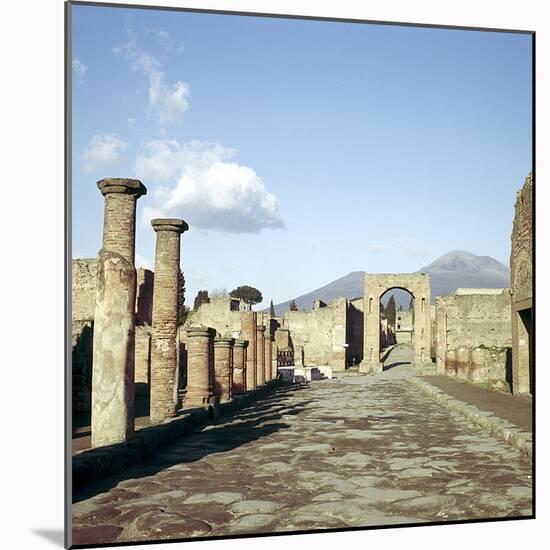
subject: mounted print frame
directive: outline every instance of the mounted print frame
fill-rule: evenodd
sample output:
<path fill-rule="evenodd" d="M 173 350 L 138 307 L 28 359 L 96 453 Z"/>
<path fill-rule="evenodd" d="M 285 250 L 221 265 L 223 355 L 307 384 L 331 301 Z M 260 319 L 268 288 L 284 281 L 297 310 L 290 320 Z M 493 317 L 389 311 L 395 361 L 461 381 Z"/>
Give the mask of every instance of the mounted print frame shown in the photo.
<path fill-rule="evenodd" d="M 67 361 L 66 546 L 74 548 L 512 520 L 534 519 L 535 286 L 534 31 L 475 28 L 73 1 L 66 4 L 67 138 Z"/>

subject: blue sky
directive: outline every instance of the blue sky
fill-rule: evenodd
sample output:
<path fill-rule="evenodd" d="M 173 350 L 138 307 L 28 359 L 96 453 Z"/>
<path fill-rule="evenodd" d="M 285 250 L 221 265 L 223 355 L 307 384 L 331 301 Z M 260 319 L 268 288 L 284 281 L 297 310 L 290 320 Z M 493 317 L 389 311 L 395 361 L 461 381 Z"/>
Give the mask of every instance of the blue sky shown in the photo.
<path fill-rule="evenodd" d="M 139 177 L 149 193 L 138 201 L 137 264 L 153 266 L 155 235 L 148 221 L 154 216 L 183 217 L 191 227 L 182 237 L 182 268 L 186 276 L 188 306 L 199 289 L 232 288 L 244 283 L 255 286 L 276 303 L 297 296 L 353 271 L 412 272 L 454 248 L 492 257 L 508 265 L 515 193 L 531 168 L 531 39 L 529 35 L 203 14 L 73 5 L 73 257 L 95 257 L 101 245 L 103 201 L 95 182 L 104 177 Z"/>

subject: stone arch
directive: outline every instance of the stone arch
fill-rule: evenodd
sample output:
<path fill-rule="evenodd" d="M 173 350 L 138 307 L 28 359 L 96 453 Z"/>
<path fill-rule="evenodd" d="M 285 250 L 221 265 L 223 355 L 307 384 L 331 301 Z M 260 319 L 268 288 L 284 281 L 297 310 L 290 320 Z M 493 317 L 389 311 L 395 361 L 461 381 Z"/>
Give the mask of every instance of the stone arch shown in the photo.
<path fill-rule="evenodd" d="M 360 371 L 365 372 L 382 372 L 382 365 L 380 358 L 380 298 L 390 289 L 401 289 L 410 293 L 414 299 L 415 336 L 414 341 L 414 367 L 421 368 L 431 362 L 430 355 L 431 330 L 430 309 L 431 292 L 430 287 L 430 276 L 424 273 L 416 274 L 365 274 L 364 295 L 364 356 Z"/>

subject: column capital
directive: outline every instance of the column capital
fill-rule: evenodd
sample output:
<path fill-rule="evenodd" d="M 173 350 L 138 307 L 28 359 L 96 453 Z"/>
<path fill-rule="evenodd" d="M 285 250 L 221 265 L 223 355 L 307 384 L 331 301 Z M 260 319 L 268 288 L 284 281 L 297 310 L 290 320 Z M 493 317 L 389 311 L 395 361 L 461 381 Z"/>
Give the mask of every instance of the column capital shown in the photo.
<path fill-rule="evenodd" d="M 266 328 L 264 325 L 257 325 L 257 331 L 260 332 L 265 332 Z"/>
<path fill-rule="evenodd" d="M 236 339 L 234 343 L 235 346 L 237 347 L 241 347 L 245 348 L 248 347 L 250 341 L 241 339 Z"/>
<path fill-rule="evenodd" d="M 151 220 L 151 224 L 155 232 L 164 231 L 171 231 L 176 232 L 181 234 L 188 230 L 189 228 L 188 224 L 184 220 L 180 219 L 164 218 L 157 218 Z"/>
<path fill-rule="evenodd" d="M 98 188 L 104 196 L 108 194 L 115 193 L 134 195 L 138 198 L 147 194 L 147 190 L 143 183 L 140 180 L 128 178 L 105 178 L 98 181 L 97 186 Z"/>
<path fill-rule="evenodd" d="M 215 332 L 214 328 L 203 326 L 191 326 L 186 329 L 187 336 L 190 338 L 193 337 L 209 337 L 214 336 Z"/>
<path fill-rule="evenodd" d="M 217 347 L 232 347 L 235 341 L 234 338 L 230 337 L 216 337 L 214 340 L 214 346 Z"/>

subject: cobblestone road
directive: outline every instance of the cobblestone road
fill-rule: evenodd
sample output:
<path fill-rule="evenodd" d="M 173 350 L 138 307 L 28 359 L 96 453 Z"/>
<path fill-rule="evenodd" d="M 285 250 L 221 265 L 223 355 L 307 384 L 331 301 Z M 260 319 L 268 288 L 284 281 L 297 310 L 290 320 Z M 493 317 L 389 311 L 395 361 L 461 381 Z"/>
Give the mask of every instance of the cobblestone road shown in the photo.
<path fill-rule="evenodd" d="M 183 439 L 156 456 L 153 462 L 126 470 L 123 474 L 93 485 L 76 498 L 73 517 L 73 544 L 270 532 L 527 515 L 531 514 L 531 465 L 527 458 L 466 422 L 462 416 L 451 413 L 409 383 L 408 351 L 397 350 L 387 359 L 388 370 L 377 376 L 363 376 L 313 382 L 306 386 L 281 388 L 272 397 Z"/>

